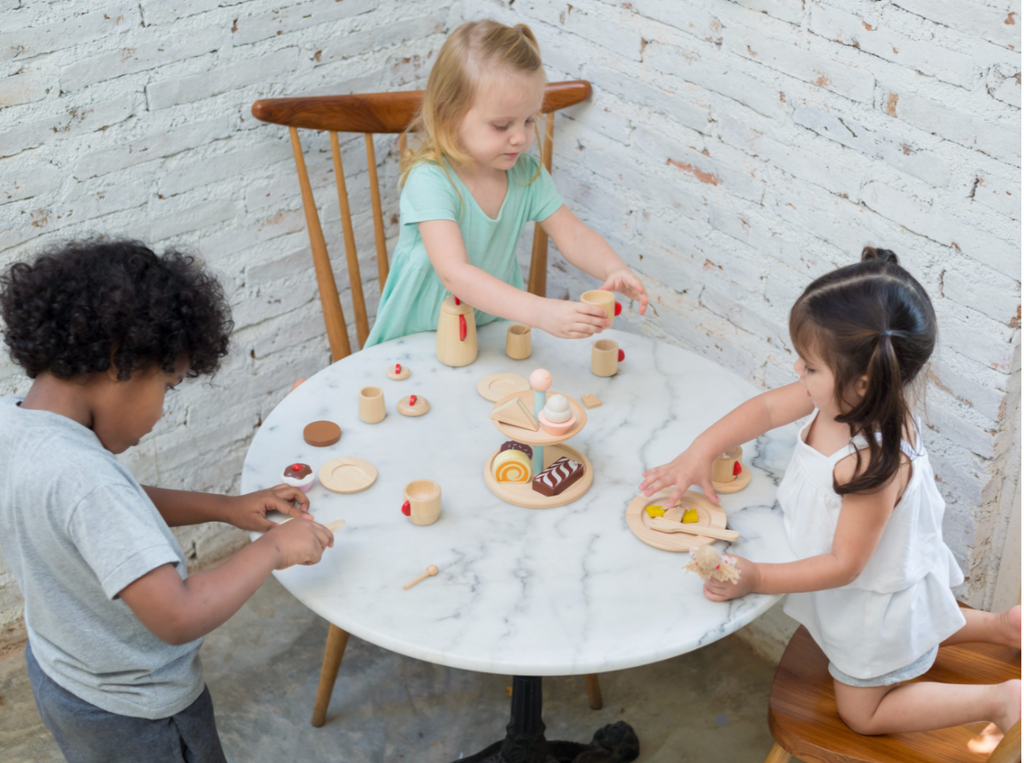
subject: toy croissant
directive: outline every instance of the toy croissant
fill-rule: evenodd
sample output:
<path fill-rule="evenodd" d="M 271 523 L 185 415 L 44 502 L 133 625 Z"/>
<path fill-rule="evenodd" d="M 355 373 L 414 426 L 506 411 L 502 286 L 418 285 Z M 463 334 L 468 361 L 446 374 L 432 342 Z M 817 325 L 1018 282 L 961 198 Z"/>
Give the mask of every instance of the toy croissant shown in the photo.
<path fill-rule="evenodd" d="M 690 555 L 693 561 L 685 566 L 686 571 L 697 572 L 702 581 L 712 577 L 720 581 L 734 583 L 739 580 L 741 573 L 735 566 L 736 562 L 735 557 L 721 554 L 711 545 L 704 545 L 690 548 Z"/>

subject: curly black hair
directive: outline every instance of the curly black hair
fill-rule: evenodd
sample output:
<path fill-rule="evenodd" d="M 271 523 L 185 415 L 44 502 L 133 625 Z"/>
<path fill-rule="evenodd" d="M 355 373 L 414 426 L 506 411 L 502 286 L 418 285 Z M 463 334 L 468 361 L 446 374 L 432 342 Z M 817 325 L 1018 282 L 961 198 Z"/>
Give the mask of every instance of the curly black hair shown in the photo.
<path fill-rule="evenodd" d="M 233 324 L 227 299 L 218 281 L 193 256 L 170 249 L 160 256 L 138 240 L 92 238 L 67 242 L 45 249 L 33 261 L 14 263 L 0 277 L 0 315 L 5 323 L 4 338 L 12 358 L 32 379 L 46 371 L 63 380 L 116 368 L 118 379 L 127 380 L 133 372 L 156 366 L 170 374 L 183 356 L 191 363 L 187 375 L 192 378 L 215 372 L 222 357 L 226 355 Z"/>

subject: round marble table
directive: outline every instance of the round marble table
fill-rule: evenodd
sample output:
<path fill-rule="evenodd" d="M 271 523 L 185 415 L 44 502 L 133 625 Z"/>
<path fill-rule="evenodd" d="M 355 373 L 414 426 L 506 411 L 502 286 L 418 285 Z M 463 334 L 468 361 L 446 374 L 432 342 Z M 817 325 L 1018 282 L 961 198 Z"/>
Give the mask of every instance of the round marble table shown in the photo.
<path fill-rule="evenodd" d="M 309 492 L 312 513 L 320 523 L 347 520 L 318 565 L 275 572 L 283 586 L 313 611 L 354 636 L 405 655 L 456 668 L 517 676 L 590 674 L 640 666 L 680 655 L 728 635 L 766 611 L 780 597 L 754 594 L 725 604 L 705 600 L 699 578 L 682 570 L 689 557 L 652 548 L 636 538 L 626 524 L 626 506 L 637 494 L 643 470 L 675 458 L 701 431 L 758 390 L 741 378 L 690 352 L 629 333 L 607 329 L 600 337 L 614 339 L 627 355 L 616 376 L 603 378 L 590 373 L 591 340 L 561 340 L 534 329 L 532 357 L 516 362 L 504 353 L 507 322 L 495 322 L 479 329 L 479 358 L 469 366 L 451 369 L 436 360 L 434 332 L 416 334 L 357 352 L 310 378 L 276 407 L 253 438 L 243 467 L 242 490 L 248 492 L 279 484 L 284 466 L 298 461 L 318 467 L 337 456 L 359 456 L 376 465 L 379 477 L 369 489 L 353 495 L 333 494 L 316 482 Z M 587 425 L 572 441 L 594 464 L 594 485 L 582 499 L 561 508 L 534 510 L 503 503 L 486 488 L 482 475 L 485 458 L 505 439 L 487 416 L 493 405 L 475 391 L 479 378 L 497 371 L 511 371 L 525 377 L 541 366 L 553 373 L 553 387 L 577 399 L 593 392 L 604 404 L 589 411 Z M 792 561 L 774 494 L 796 440 L 795 426 L 744 444 L 744 458 L 754 476 L 746 490 L 721 497 L 730 524 L 741 536 L 729 551 L 759 561 Z M 417 479 L 435 480 L 442 488 L 442 516 L 430 526 L 414 526 L 401 512 L 403 485 Z M 358 417 L 358 390 L 369 385 L 382 387 L 388 414 L 379 424 L 364 424 Z M 341 441 L 327 448 L 312 448 L 301 438 L 304 425 L 319 418 L 334 421 L 342 428 Z M 415 419 L 396 412 L 398 400 L 412 393 L 427 398 L 431 411 Z M 433 563 L 441 572 L 406 591 L 402 587 Z M 409 367 L 411 375 L 401 382 L 386 375 L 397 362 Z"/>

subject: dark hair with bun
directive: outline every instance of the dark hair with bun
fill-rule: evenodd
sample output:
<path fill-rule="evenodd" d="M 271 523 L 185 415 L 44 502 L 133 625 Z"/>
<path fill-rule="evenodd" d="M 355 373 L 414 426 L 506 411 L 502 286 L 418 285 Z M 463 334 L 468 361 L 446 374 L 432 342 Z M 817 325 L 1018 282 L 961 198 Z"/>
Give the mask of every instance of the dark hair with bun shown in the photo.
<path fill-rule="evenodd" d="M 116 368 L 118 379 L 127 380 L 133 372 L 155 366 L 170 374 L 181 357 L 189 359 L 189 377 L 213 373 L 227 350 L 232 327 L 229 304 L 219 283 L 193 256 L 170 250 L 159 256 L 139 241 L 99 238 L 66 242 L 43 251 L 33 261 L 14 263 L 0 277 L 0 313 L 5 324 L 4 338 L 11 356 L 32 379 L 46 371 L 63 380 Z"/>
<path fill-rule="evenodd" d="M 900 462 L 900 443 L 911 420 L 907 389 L 917 378 L 934 350 L 937 334 L 935 313 L 930 299 L 920 283 L 899 264 L 898 256 L 889 249 L 863 248 L 861 262 L 830 272 L 811 283 L 793 306 L 789 322 L 791 338 L 797 350 L 805 359 L 810 352 L 826 363 L 835 376 L 835 397 L 842 413 L 836 420 L 849 425 L 851 438 L 861 434 L 867 441 L 868 465 L 861 470 L 861 452 L 857 452 L 857 474 L 850 483 L 834 486 L 838 494 L 879 491 L 897 474 Z M 867 387 L 863 400 L 851 402 L 846 399 L 856 380 L 866 376 Z"/>

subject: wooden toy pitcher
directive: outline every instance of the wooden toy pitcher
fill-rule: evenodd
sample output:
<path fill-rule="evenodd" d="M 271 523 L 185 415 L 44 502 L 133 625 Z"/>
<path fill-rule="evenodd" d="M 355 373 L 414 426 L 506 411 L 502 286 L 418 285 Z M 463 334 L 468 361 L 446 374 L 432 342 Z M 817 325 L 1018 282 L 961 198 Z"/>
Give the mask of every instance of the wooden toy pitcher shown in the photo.
<path fill-rule="evenodd" d="M 470 364 L 476 359 L 478 351 L 477 336 L 474 311 L 472 307 L 463 303 L 454 296 L 450 295 L 445 298 L 440 309 L 437 333 L 436 355 L 439 361 L 451 367 L 460 367 Z"/>

